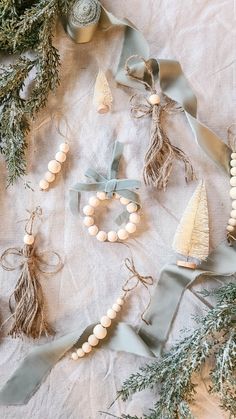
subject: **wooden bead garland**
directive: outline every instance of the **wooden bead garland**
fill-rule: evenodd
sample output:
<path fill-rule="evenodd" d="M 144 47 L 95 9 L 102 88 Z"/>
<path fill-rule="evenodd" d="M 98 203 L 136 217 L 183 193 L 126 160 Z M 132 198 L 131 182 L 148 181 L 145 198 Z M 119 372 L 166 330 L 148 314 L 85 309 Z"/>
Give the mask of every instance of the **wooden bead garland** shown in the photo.
<path fill-rule="evenodd" d="M 68 150 L 69 152 L 69 147 L 68 143 L 65 142 L 60 145 L 60 151 L 56 152 L 55 159 L 50 161 L 48 164 L 48 170 L 45 174 L 43 179 L 40 180 L 39 185 L 40 189 L 44 191 L 45 191 L 49 188 L 50 184 L 51 183 L 55 180 L 56 174 L 60 172 L 62 163 L 66 161 Z"/>
<path fill-rule="evenodd" d="M 233 238 L 234 236 L 233 232 L 234 233 L 236 229 L 236 152 L 231 153 L 231 159 L 230 164 L 231 168 L 230 172 L 231 174 L 230 183 L 231 187 L 230 192 L 230 196 L 232 200 L 232 210 L 230 214 L 230 217 L 228 221 L 227 229 L 228 237 L 229 240 Z"/>
<path fill-rule="evenodd" d="M 101 231 L 95 223 L 94 215 L 95 217 L 95 209 L 99 206 L 102 201 L 109 199 L 105 192 L 97 192 L 97 196 L 92 196 L 89 200 L 89 204 L 83 207 L 83 212 L 85 216 L 83 222 L 88 229 L 89 234 L 96 237 L 98 241 L 103 242 L 107 241 L 110 242 L 115 242 L 119 240 L 123 241 L 128 239 L 130 234 L 132 234 L 135 232 L 140 221 L 140 215 L 136 212 L 140 209 L 137 204 L 123 197 L 121 197 L 117 194 L 114 194 L 113 199 L 119 199 L 120 203 L 125 206 L 127 211 L 129 215 L 129 220 L 125 227 L 121 228 L 117 231 L 110 230 L 109 232 Z"/>

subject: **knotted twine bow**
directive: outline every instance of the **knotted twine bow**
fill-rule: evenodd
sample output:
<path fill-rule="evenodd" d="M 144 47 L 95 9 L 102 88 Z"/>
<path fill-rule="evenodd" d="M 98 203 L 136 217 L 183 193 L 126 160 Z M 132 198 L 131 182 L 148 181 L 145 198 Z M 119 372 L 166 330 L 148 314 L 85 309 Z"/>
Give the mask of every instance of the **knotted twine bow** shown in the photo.
<path fill-rule="evenodd" d="M 148 115 L 152 115 L 152 122 L 150 134 L 150 144 L 144 159 L 145 163 L 143 171 L 143 176 L 145 184 L 151 184 L 159 189 L 164 189 L 165 191 L 173 167 L 173 163 L 175 159 L 183 161 L 185 168 L 185 180 L 188 182 L 194 179 L 194 171 L 190 161 L 184 152 L 179 148 L 171 144 L 171 143 L 166 133 L 163 128 L 162 119 L 164 113 L 166 112 L 170 113 L 170 109 L 174 110 L 174 102 L 162 94 L 160 97 L 160 103 L 154 104 L 150 104 L 150 103 L 145 96 L 136 94 L 131 97 L 131 112 L 132 116 L 138 119 Z M 130 78 L 139 82 L 150 92 L 150 95 L 157 95 L 152 67 L 149 64 L 149 62 L 144 60 L 144 58 L 136 56 L 130 56 L 126 62 L 125 69 Z M 137 77 L 133 75 L 129 64 L 133 59 L 140 60 L 144 65 L 149 81 L 141 80 Z M 144 98 L 146 103 L 142 103 Z"/>
<path fill-rule="evenodd" d="M 123 144 L 117 141 L 116 141 L 114 146 L 112 158 L 109 169 L 107 178 L 100 174 L 94 169 L 90 168 L 86 171 L 85 176 L 89 179 L 93 180 L 95 182 L 87 183 L 78 183 L 74 185 L 71 189 L 71 198 L 70 205 L 73 213 L 77 212 L 80 205 L 80 193 L 83 191 L 104 191 L 110 199 L 113 195 L 113 194 L 117 193 L 135 203 L 140 207 L 140 202 L 139 195 L 131 189 L 136 189 L 140 188 L 141 184 L 139 180 L 125 179 L 117 179 L 117 177 L 120 159 L 122 155 L 123 149 Z M 116 221 L 118 225 L 124 222 L 126 212 L 120 215 Z"/>
<path fill-rule="evenodd" d="M 49 275 L 57 273 L 62 267 L 62 262 L 59 254 L 53 251 L 45 251 L 37 253 L 35 249 L 35 245 L 26 245 L 22 249 L 16 248 L 9 248 L 4 251 L 0 258 L 0 263 L 3 269 L 7 271 L 14 271 L 20 269 L 21 272 L 14 291 L 9 299 L 9 307 L 12 314 L 4 323 L 4 324 L 13 318 L 13 322 L 9 334 L 15 337 L 24 334 L 28 337 L 38 338 L 42 335 L 49 335 L 54 332 L 46 320 L 45 315 L 45 304 L 42 287 L 38 278 L 38 273 Z M 34 221 L 36 217 L 41 217 L 42 211 L 40 207 L 38 207 L 30 213 L 30 217 L 26 221 L 25 230 L 26 234 L 32 235 Z M 51 264 L 47 261 L 54 255 L 58 260 L 56 264 Z"/>

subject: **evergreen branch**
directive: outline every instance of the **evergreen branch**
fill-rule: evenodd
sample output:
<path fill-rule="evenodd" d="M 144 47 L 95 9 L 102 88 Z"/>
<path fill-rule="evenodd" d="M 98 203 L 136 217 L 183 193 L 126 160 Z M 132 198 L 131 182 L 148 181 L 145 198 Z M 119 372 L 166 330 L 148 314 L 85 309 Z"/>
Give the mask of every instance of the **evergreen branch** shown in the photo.
<path fill-rule="evenodd" d="M 199 326 L 190 336 L 183 339 L 159 360 L 141 368 L 140 372 L 131 375 L 124 383 L 117 395 L 125 401 L 131 395 L 144 389 L 157 387 L 160 397 L 149 414 L 142 416 L 146 419 L 176 419 L 180 418 L 193 419 L 190 406 L 194 399 L 197 387 L 193 380 L 194 374 L 199 372 L 203 363 L 207 361 L 209 357 L 213 356 L 215 360 L 215 366 L 211 369 L 210 376 L 212 384 L 210 391 L 219 395 L 222 408 L 227 411 L 234 417 L 236 410 L 236 388 L 235 384 L 236 362 L 236 284 L 232 282 L 211 293 L 205 291 L 205 295 L 214 295 L 217 300 L 216 306 L 208 312 L 201 321 Z M 122 415 L 126 419 L 137 419 L 137 417 Z"/>

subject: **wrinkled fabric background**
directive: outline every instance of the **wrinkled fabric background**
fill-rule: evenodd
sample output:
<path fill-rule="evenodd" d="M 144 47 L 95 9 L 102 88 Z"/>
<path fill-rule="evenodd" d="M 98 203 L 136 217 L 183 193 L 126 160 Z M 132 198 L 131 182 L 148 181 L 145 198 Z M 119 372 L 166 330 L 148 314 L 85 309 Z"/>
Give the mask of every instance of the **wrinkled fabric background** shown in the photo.
<path fill-rule="evenodd" d="M 100 243 L 89 236 L 79 217 L 72 216 L 69 207 L 69 188 L 78 180 L 82 181 L 85 169 L 91 165 L 105 173 L 115 139 L 125 143 L 124 156 L 119 174 L 134 178 L 140 178 L 144 154 L 148 144 L 150 122 L 147 118 L 137 121 L 131 119 L 129 111 L 129 97 L 134 92 L 126 88 L 117 87 L 112 75 L 118 63 L 123 31 L 113 30 L 104 35 L 100 34 L 90 44 L 78 45 L 71 42 L 58 22 L 55 42 L 61 54 L 61 83 L 55 94 L 50 95 L 47 108 L 41 112 L 32 126 L 27 154 L 28 174 L 27 178 L 34 190 L 25 189 L 22 181 L 6 190 L 5 186 L 6 174 L 4 160 L 0 158 L 1 187 L 0 192 L 0 241 L 1 249 L 22 243 L 24 224 L 16 222 L 25 218 L 25 209 L 33 209 L 37 204 L 42 206 L 44 215 L 43 222 L 36 225 L 38 248 L 57 250 L 66 262 L 64 268 L 57 276 L 41 279 L 48 304 L 48 316 L 59 336 L 76 329 L 80 330 L 101 317 L 118 296 L 127 274 L 122 267 L 122 261 L 128 254 L 127 248 L 118 244 Z M 226 141 L 227 137 L 227 127 L 235 121 L 236 81 L 235 2 L 231 0 L 183 0 L 141 0 L 119 1 L 103 0 L 104 6 L 119 17 L 127 17 L 143 32 L 149 42 L 152 56 L 178 59 L 198 99 L 199 118 Z M 28 405 L 20 407 L 0 407 L 0 417 L 6 419 L 24 418 L 77 419 L 97 419 L 101 417 L 99 411 L 108 409 L 124 379 L 148 360 L 130 354 L 113 352 L 102 348 L 77 363 L 71 361 L 68 355 L 57 364 Z M 139 272 L 153 275 L 156 285 L 160 268 L 174 257 L 171 248 L 173 236 L 184 209 L 198 182 L 185 185 L 182 165 L 176 162 L 166 194 L 144 186 L 141 191 L 143 206 L 142 222 L 136 235 L 129 242 Z M 209 201 L 211 244 L 212 249 L 224 239 L 225 227 L 230 209 L 228 177 L 208 159 L 197 145 L 183 115 L 177 114 L 168 119 L 168 132 L 173 143 L 181 147 L 190 155 L 199 179 L 205 178 Z M 46 118 L 56 112 L 64 113 L 72 130 L 69 140 L 71 149 L 66 162 L 56 181 L 47 193 L 39 192 L 38 183 L 62 141 L 53 123 L 46 123 Z M 0 342 L 0 384 L 3 385 L 35 342 L 9 338 L 6 326 Z M 114 97 L 113 113 L 102 116 L 97 114 L 92 104 L 93 87 L 99 66 L 106 71 Z M 206 309 L 191 291 L 186 291 L 168 345 L 181 337 L 181 329 L 195 326 L 190 316 Z M 193 410 L 198 419 L 216 419 L 229 417 L 217 407 L 217 399 L 209 396 L 206 390 L 207 382 L 207 369 L 201 371 L 202 380 Z M 116 415 L 127 413 L 140 416 L 151 407 L 154 399 L 153 393 L 143 392 L 133 396 L 126 404 L 118 400 L 109 411 Z M 131 294 L 119 318 L 137 327 L 141 326 L 140 313 L 146 304 L 148 296 L 142 287 Z M 8 298 L 16 283 L 17 272 L 1 272 L 0 283 L 0 304 L 2 320 L 8 317 Z M 101 227 L 113 228 L 113 208 L 108 206 L 100 220 Z M 84 193 L 83 203 L 88 202 L 89 194 Z"/>

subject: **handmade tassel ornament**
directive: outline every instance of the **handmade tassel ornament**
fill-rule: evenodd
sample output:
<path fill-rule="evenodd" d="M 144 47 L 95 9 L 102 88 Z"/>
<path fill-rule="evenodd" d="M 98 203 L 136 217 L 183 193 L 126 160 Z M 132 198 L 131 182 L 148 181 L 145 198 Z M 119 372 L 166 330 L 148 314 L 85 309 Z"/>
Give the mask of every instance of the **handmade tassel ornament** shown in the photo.
<path fill-rule="evenodd" d="M 190 200 L 177 229 L 172 246 L 175 252 L 185 257 L 187 260 L 178 260 L 177 263 L 178 266 L 186 267 L 194 270 L 198 264 L 192 259 L 200 261 L 206 260 L 209 254 L 209 227 L 208 210 L 206 190 L 204 182 L 200 182 L 195 192 Z"/>
<path fill-rule="evenodd" d="M 36 218 L 40 218 L 42 214 L 42 208 L 38 207 L 30 213 L 30 217 L 26 221 L 24 241 L 24 246 L 22 249 L 16 248 L 10 248 L 5 250 L 0 259 L 0 263 L 3 269 L 7 271 L 13 271 L 19 268 L 21 272 L 14 291 L 10 297 L 9 304 L 11 315 L 4 323 L 8 322 L 8 320 L 13 320 L 9 333 L 13 337 L 25 335 L 32 338 L 40 338 L 41 335 L 49 335 L 53 333 L 53 330 L 46 320 L 44 294 L 39 279 L 38 274 L 40 273 L 48 275 L 56 273 L 63 267 L 60 256 L 56 252 L 48 251 L 37 253 L 35 247 L 35 237 L 33 234 L 33 225 Z M 56 263 L 52 264 L 47 261 L 51 257 L 56 258 Z M 9 262 L 12 257 L 13 263 Z"/>
<path fill-rule="evenodd" d="M 186 154 L 179 148 L 171 144 L 171 143 L 162 125 L 163 113 L 169 113 L 175 109 L 176 109 L 176 103 L 163 94 L 158 94 L 155 86 L 155 82 L 152 68 L 149 64 L 149 62 L 138 56 L 132 56 L 127 60 L 125 68 L 127 73 L 130 78 L 135 80 L 142 84 L 151 93 L 147 99 L 145 96 L 145 102 L 143 103 L 144 96 L 138 95 L 131 96 L 131 112 L 132 116 L 138 119 L 148 115 L 152 116 L 152 122 L 150 134 L 150 144 L 145 156 L 144 163 L 143 176 L 145 184 L 154 186 L 159 189 L 166 189 L 168 181 L 172 171 L 173 165 L 175 159 L 182 161 L 184 163 L 185 171 L 185 179 L 187 183 L 195 178 L 194 170 L 190 161 Z M 140 59 L 145 64 L 145 77 L 147 81 L 145 81 L 136 76 L 132 72 L 132 67 L 128 63 L 133 59 Z"/>
<path fill-rule="evenodd" d="M 230 192 L 230 196 L 232 200 L 232 208 L 228 222 L 227 229 L 227 239 L 230 245 L 234 244 L 236 240 L 236 125 L 234 122 L 228 129 L 228 142 L 232 152 L 231 154 L 230 167 L 230 185 L 231 187 Z"/>
<path fill-rule="evenodd" d="M 110 87 L 109 86 L 105 73 L 100 69 L 97 76 L 94 89 L 94 95 L 93 100 L 94 106 L 95 106 L 98 113 L 103 114 L 107 113 L 111 111 L 113 99 Z"/>

